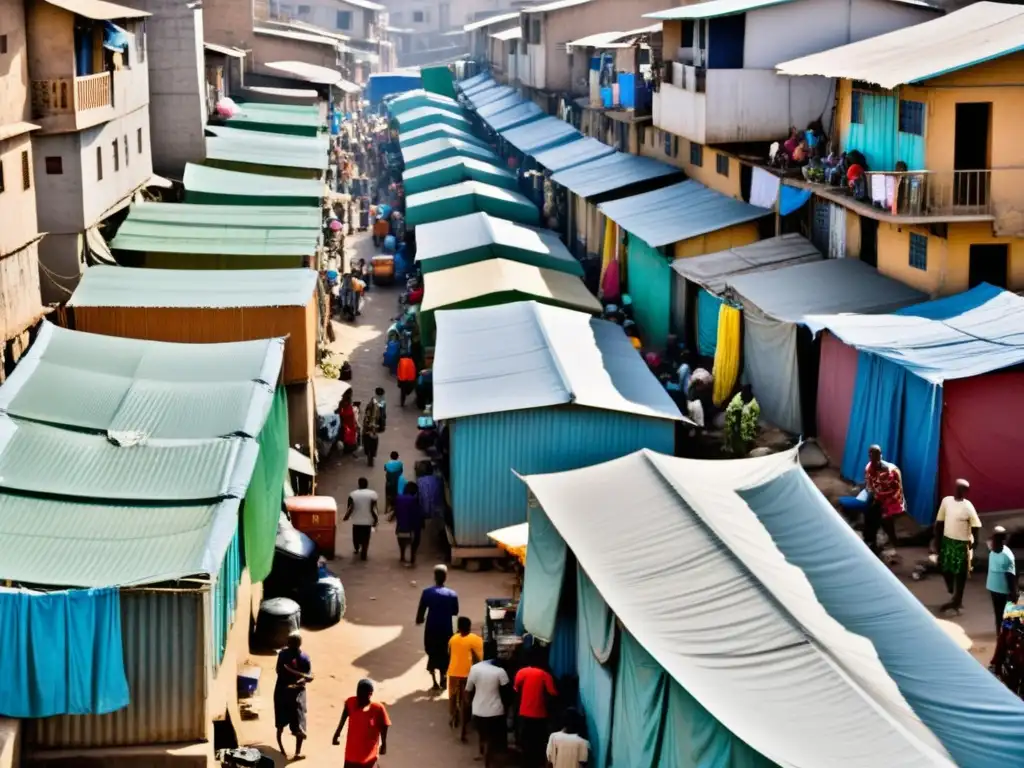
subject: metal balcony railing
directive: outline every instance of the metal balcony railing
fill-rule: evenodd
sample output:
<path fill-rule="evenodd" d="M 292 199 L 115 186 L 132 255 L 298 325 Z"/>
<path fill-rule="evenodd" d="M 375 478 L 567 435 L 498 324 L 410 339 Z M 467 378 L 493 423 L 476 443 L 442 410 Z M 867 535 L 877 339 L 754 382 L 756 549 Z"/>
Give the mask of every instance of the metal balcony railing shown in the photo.
<path fill-rule="evenodd" d="M 911 216 L 994 216 L 993 186 L 1024 182 L 1024 169 L 988 169 L 983 170 L 880 172 L 868 172 L 868 191 L 873 202 L 896 215 Z M 1018 178 L 1012 179 L 1008 174 L 1018 174 Z"/>

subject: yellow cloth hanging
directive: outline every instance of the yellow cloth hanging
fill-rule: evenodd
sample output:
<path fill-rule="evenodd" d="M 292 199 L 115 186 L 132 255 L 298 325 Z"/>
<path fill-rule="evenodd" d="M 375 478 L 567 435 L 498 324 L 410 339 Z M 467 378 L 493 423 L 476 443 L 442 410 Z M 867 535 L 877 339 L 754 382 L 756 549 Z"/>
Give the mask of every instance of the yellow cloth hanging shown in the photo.
<path fill-rule="evenodd" d="M 614 258 L 615 254 L 616 225 L 612 220 L 605 218 L 605 231 L 602 243 L 602 262 L 599 285 L 603 286 L 605 273 L 609 265 Z"/>
<path fill-rule="evenodd" d="M 728 400 L 734 389 L 739 373 L 741 325 L 741 311 L 723 302 L 719 311 L 717 343 L 713 367 L 714 382 L 713 387 L 713 403 L 720 407 Z"/>

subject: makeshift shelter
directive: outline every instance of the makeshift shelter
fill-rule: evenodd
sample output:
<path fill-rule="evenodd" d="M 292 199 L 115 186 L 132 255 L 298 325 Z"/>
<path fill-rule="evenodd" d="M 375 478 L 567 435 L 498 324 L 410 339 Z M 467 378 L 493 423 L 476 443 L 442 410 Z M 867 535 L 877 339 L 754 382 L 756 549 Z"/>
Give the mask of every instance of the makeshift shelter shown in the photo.
<path fill-rule="evenodd" d="M 387 103 L 387 109 L 389 114 L 394 117 L 416 108 L 431 107 L 443 109 L 458 115 L 464 114 L 465 110 L 454 98 L 450 98 L 419 89 L 402 94 L 391 99 Z"/>
<path fill-rule="evenodd" d="M 239 112 L 224 121 L 227 126 L 263 133 L 316 137 L 320 131 L 321 123 L 318 108 L 310 106 L 273 105 L 250 102 L 239 104 Z M 287 106 L 287 109 L 275 108 L 281 106 Z"/>
<path fill-rule="evenodd" d="M 772 212 L 717 193 L 692 179 L 648 192 L 598 204 L 598 211 L 628 233 L 626 266 L 628 294 L 632 297 L 635 318 L 647 342 L 655 347 L 663 345 L 671 330 L 673 278 L 671 264 L 674 259 L 698 255 L 756 241 L 759 235 L 756 221 Z"/>
<path fill-rule="evenodd" d="M 488 538 L 509 555 L 515 558 L 521 566 L 525 566 L 526 560 L 528 536 L 528 522 L 509 526 L 488 533 Z"/>
<path fill-rule="evenodd" d="M 472 131 L 472 123 L 462 114 L 462 110 L 458 113 L 452 112 L 447 109 L 431 106 L 414 108 L 396 115 L 393 119 L 398 125 L 399 134 L 438 124 L 445 124 L 464 131 Z"/>
<path fill-rule="evenodd" d="M 532 156 L 542 151 L 584 138 L 582 134 L 570 124 L 557 118 L 549 116 L 527 124 L 499 131 L 503 140 L 524 155 Z"/>
<path fill-rule="evenodd" d="M 454 82 L 451 72 L 447 66 L 422 67 L 420 73 L 424 89 L 429 92 L 448 98 L 455 99 L 455 94 Z"/>
<path fill-rule="evenodd" d="M 453 138 L 439 138 L 427 140 L 412 146 L 403 146 L 401 150 L 405 171 L 416 167 L 452 157 L 469 157 L 491 163 L 495 165 L 503 165 L 501 159 L 492 151 L 473 142 L 466 142 Z"/>
<path fill-rule="evenodd" d="M 376 106 L 382 102 L 384 98 L 390 95 L 403 93 L 413 90 L 422 88 L 422 81 L 420 75 L 407 72 L 383 72 L 371 74 L 368 79 L 364 93 L 371 106 Z"/>
<path fill-rule="evenodd" d="M 585 164 L 613 154 L 617 150 L 589 136 L 578 140 L 542 151 L 533 156 L 533 160 L 538 165 L 553 173 Z"/>
<path fill-rule="evenodd" d="M 563 272 L 520 263 L 503 258 L 487 260 L 424 274 L 425 296 L 420 308 L 421 331 L 425 345 L 432 346 L 434 337 L 434 311 L 441 309 L 467 309 L 532 300 L 558 307 L 596 314 L 600 313 L 602 307 L 595 297 L 589 293 L 579 277 Z"/>
<path fill-rule="evenodd" d="M 769 271 L 798 264 L 819 261 L 824 258 L 817 248 L 805 238 L 797 234 L 787 234 L 731 249 L 674 261 L 671 266 L 675 273 L 673 312 L 675 316 L 673 326 L 681 330 L 685 329 L 684 338 L 703 357 L 714 357 L 717 345 L 719 313 L 728 278 L 735 276 Z"/>
<path fill-rule="evenodd" d="M 841 460 L 843 476 L 862 482 L 869 445 L 877 443 L 902 472 L 909 512 L 922 526 L 933 522 L 939 496 L 953 493 L 956 478 L 965 477 L 972 482 L 971 499 L 980 513 L 1018 509 L 1024 496 L 1024 481 L 1019 474 L 1017 445 L 1024 430 L 1024 413 L 1019 405 L 1024 391 L 1024 298 L 984 283 L 965 293 L 911 306 L 888 315 L 815 315 L 804 318 L 811 328 L 829 330 L 822 342 L 822 360 L 817 397 L 818 431 L 833 460 Z"/>
<path fill-rule="evenodd" d="M 563 616 L 580 639 L 576 664 L 595 766 L 634 764 L 685 765 L 734 765 L 857 768 L 879 765 L 968 767 L 1015 764 L 1024 757 L 1024 740 L 1004 738 L 1024 725 L 1024 704 L 948 636 L 929 612 L 859 540 L 799 467 L 796 450 L 759 459 L 712 461 L 676 459 L 647 450 L 578 471 L 524 477 L 534 502 L 529 513 L 528 559 L 521 611 L 525 628 L 539 638 L 557 642 Z M 559 588 L 575 580 L 576 590 Z"/>
<path fill-rule="evenodd" d="M 541 107 L 531 100 L 523 102 L 510 108 L 482 118 L 483 122 L 493 131 L 500 134 L 505 131 L 538 121 L 547 115 Z"/>
<path fill-rule="evenodd" d="M 475 213 L 451 219 L 422 225 L 416 230 L 417 244 L 416 260 L 424 274 L 497 258 L 501 258 L 582 277 L 582 266 L 571 255 L 554 232 L 522 225 L 484 213 Z"/>
<path fill-rule="evenodd" d="M 284 383 L 303 383 L 312 377 L 316 363 L 318 309 L 316 297 L 317 273 L 309 269 L 219 270 L 206 271 L 143 269 L 97 266 L 88 269 L 68 302 L 76 329 L 105 335 L 161 341 L 197 343 L 237 341 L 276 337 L 286 337 L 283 376 Z"/>
<path fill-rule="evenodd" d="M 456 139 L 463 142 L 474 144 L 484 148 L 488 148 L 488 144 L 485 140 L 478 137 L 473 134 L 442 123 L 404 132 L 399 137 L 399 144 L 402 149 L 409 148 L 433 139 Z"/>
<path fill-rule="evenodd" d="M 482 119 L 493 116 L 501 112 L 516 106 L 524 102 L 524 100 L 516 90 L 511 93 L 507 93 L 499 98 L 488 101 L 487 103 L 475 108 L 476 114 Z"/>
<path fill-rule="evenodd" d="M 676 425 L 683 417 L 617 325 L 582 313 L 526 300 L 492 307 L 437 313 L 438 341 L 433 362 L 434 418 L 445 422 L 451 433 L 450 489 L 455 540 L 460 547 L 486 544 L 488 532 L 526 520 L 526 489 L 513 474 L 576 468 L 623 455 L 646 445 L 672 452 Z M 475 265 L 427 275 L 426 280 L 482 266 Z"/>
<path fill-rule="evenodd" d="M 175 203 L 142 202 L 131 205 L 128 219 L 137 223 L 175 224 L 187 224 L 194 228 L 208 227 L 247 226 L 269 229 L 295 229 L 320 231 L 322 227 L 321 211 L 317 208 L 304 206 L 246 206 Z"/>
<path fill-rule="evenodd" d="M 283 356 L 282 338 L 227 344 L 176 344 L 115 338 L 66 330 L 44 322 L 34 343 L 0 390 L 0 578 L 21 586 L 83 589 L 67 593 L 72 611 L 95 601 L 95 588 L 115 586 L 103 599 L 116 601 L 113 616 L 68 618 L 67 637 L 53 614 L 34 616 L 27 630 L 30 653 L 0 705 L 6 715 L 18 704 L 38 708 L 24 725 L 28 742 L 41 749 L 74 749 L 81 760 L 91 747 L 150 747 L 154 744 L 206 742 L 210 718 L 231 709 L 238 663 L 247 649 L 249 584 L 267 576 L 273 556 L 288 451 L 286 398 L 277 387 Z M 82 680 L 76 679 L 100 638 L 115 631 L 116 642 Z M 9 593 L 0 596 L 0 611 L 9 641 L 20 632 L 7 609 Z M 115 665 L 125 684 L 123 702 L 108 697 Z M 69 667 L 39 687 L 36 679 L 55 662 Z M 59 685 L 81 686 L 53 709 Z M 28 611 L 33 611 L 33 593 L 21 593 Z M 23 683 L 32 691 L 28 697 L 14 695 Z M 244 621 L 236 621 L 236 606 L 245 606 Z"/>
<path fill-rule="evenodd" d="M 523 224 L 537 225 L 541 222 L 538 209 L 528 198 L 517 192 L 476 181 L 466 181 L 408 196 L 406 200 L 406 223 L 410 227 L 479 212 L 486 213 Z"/>
<path fill-rule="evenodd" d="M 282 178 L 225 170 L 189 163 L 185 167 L 183 182 L 185 189 L 185 202 L 200 204 L 276 206 L 311 206 L 319 208 L 326 191 L 326 185 L 319 180 Z"/>
<path fill-rule="evenodd" d="M 467 181 L 477 181 L 510 190 L 516 190 L 518 183 L 517 177 L 508 171 L 490 163 L 467 157 L 453 156 L 406 170 L 403 174 L 404 191 L 407 196 Z"/>
<path fill-rule="evenodd" d="M 727 279 L 727 295 L 743 308 L 742 354 L 744 379 L 751 387 L 766 420 L 794 434 L 813 434 L 819 354 L 806 327 L 805 316 L 825 312 L 883 313 L 925 300 L 923 294 L 881 274 L 865 263 L 851 259 L 828 259 L 764 272 L 734 276 Z"/>
<path fill-rule="evenodd" d="M 493 78 L 490 72 L 484 71 L 460 81 L 456 82 L 456 87 L 459 92 L 464 92 L 480 86 L 489 82 L 493 82 Z"/>
<path fill-rule="evenodd" d="M 479 109 L 495 102 L 513 95 L 518 95 L 518 90 L 510 86 L 500 85 L 493 88 L 473 92 L 467 95 L 467 99 L 474 109 L 479 110 Z"/>
<path fill-rule="evenodd" d="M 313 137 L 286 136 L 215 127 L 207 130 L 214 135 L 206 138 L 206 165 L 226 170 L 280 177 L 303 179 L 321 179 L 328 166 L 329 156 L 329 143 L 326 137 Z"/>

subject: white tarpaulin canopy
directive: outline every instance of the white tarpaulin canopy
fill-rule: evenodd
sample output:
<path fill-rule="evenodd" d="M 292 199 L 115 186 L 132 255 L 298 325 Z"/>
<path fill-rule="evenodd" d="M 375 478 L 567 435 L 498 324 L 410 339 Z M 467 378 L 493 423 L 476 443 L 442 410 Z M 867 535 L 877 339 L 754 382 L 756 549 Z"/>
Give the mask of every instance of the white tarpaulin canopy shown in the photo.
<path fill-rule="evenodd" d="M 672 420 L 682 419 L 677 407 L 637 353 L 620 326 L 584 313 L 529 301 L 474 309 L 437 312 L 437 343 L 433 365 L 434 417 L 440 419 L 569 404 Z"/>
<path fill-rule="evenodd" d="M 710 461 L 676 459 L 647 451 L 576 471 L 523 478 L 541 509 L 531 509 L 531 532 L 536 512 L 549 520 L 625 629 L 690 694 L 734 735 L 780 766 L 791 768 L 866 768 L 883 765 L 919 768 L 955 765 L 939 741 L 911 709 L 868 640 L 849 631 L 827 613 L 803 571 L 790 564 L 737 490 L 764 484 L 797 468 L 795 450 L 761 459 Z M 528 563 L 526 605 L 533 599 Z"/>

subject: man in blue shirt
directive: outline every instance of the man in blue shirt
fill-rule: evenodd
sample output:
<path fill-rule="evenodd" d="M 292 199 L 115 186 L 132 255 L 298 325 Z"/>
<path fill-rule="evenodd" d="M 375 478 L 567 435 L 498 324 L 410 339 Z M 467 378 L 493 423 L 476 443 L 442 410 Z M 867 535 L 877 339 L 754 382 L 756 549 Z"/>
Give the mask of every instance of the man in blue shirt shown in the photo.
<path fill-rule="evenodd" d="M 1000 632 L 1006 602 L 1016 601 L 1018 594 L 1014 556 L 1011 550 L 1005 546 L 1006 536 L 1006 528 L 997 525 L 993 530 L 993 534 L 989 556 L 986 586 L 991 596 L 996 626 L 996 634 Z"/>
<path fill-rule="evenodd" d="M 424 624 L 424 645 L 427 656 L 427 669 L 431 676 L 433 690 L 438 691 L 446 689 L 448 662 L 448 643 L 453 634 L 452 620 L 459 615 L 458 593 L 444 585 L 447 578 L 447 566 L 437 565 L 434 569 L 435 585 L 423 590 L 416 616 L 416 625 Z"/>

